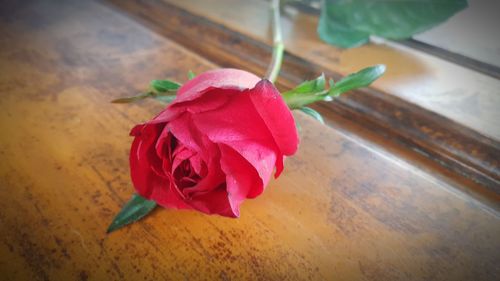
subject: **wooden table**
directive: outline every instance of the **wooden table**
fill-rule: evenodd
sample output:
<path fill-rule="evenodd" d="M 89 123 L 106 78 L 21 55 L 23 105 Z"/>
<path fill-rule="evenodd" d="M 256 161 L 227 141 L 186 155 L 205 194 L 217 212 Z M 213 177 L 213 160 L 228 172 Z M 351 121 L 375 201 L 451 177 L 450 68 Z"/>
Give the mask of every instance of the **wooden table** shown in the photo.
<path fill-rule="evenodd" d="M 500 278 L 500 214 L 497 201 L 471 195 L 468 182 L 454 180 L 403 160 L 396 155 L 349 132 L 340 131 L 320 124 L 299 113 L 296 117 L 302 128 L 300 149 L 297 155 L 287 159 L 285 172 L 278 180 L 271 182 L 263 196 L 243 203 L 241 219 L 231 219 L 188 211 L 159 209 L 141 222 L 108 235 L 105 231 L 110 222 L 133 191 L 128 172 L 129 128 L 155 115 L 163 106 L 152 101 L 128 105 L 111 105 L 110 100 L 144 90 L 150 79 L 166 77 L 184 82 L 189 69 L 197 73 L 219 66 L 184 47 L 146 28 L 113 6 L 101 2 L 72 0 L 68 1 L 11 1 L 2 6 L 0 23 L 0 280 L 338 280 L 494 280 Z"/>

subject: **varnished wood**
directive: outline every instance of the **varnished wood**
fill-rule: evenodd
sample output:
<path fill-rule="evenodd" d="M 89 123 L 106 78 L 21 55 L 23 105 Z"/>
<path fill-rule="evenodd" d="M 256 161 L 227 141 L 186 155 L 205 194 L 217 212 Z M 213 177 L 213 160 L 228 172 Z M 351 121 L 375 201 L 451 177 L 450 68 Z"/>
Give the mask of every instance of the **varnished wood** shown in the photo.
<path fill-rule="evenodd" d="M 325 103 L 324 105 L 336 113 L 357 121 L 371 130 L 404 144 L 411 150 L 417 151 L 455 172 L 459 177 L 464 176 L 484 186 L 487 190 L 500 195 L 500 143 L 494 139 L 485 136 L 459 122 L 461 120 L 451 120 L 441 114 L 419 106 L 409 100 L 397 95 L 376 90 L 363 89 L 342 97 L 335 103 Z M 240 33 L 234 31 L 232 27 L 223 26 L 219 22 L 228 20 L 222 17 L 216 22 L 201 18 L 189 10 L 177 6 L 187 6 L 196 13 L 208 4 L 188 5 L 189 1 L 173 4 L 160 0 L 146 2 L 134 1 L 111 1 L 118 6 L 136 16 L 153 29 L 222 65 L 249 69 L 256 73 L 264 73 L 271 53 L 271 47 L 253 38 L 248 34 L 256 28 L 239 29 Z M 325 68 L 313 61 L 308 61 L 298 56 L 288 53 L 285 60 L 281 77 L 278 81 L 278 85 L 287 88 L 293 87 L 305 78 L 311 78 L 322 72 L 338 80 L 340 76 L 338 67 Z M 260 16 L 255 7 L 246 11 L 242 17 Z M 213 17 L 213 7 L 208 7 L 204 16 Z M 485 115 L 498 114 L 489 109 L 485 108 Z M 380 80 L 394 80 L 389 73 Z M 454 110 L 467 110 L 468 103 Z M 217 8 L 224 3 L 234 5 L 221 1 L 214 4 Z M 289 38 L 292 50 L 295 42 L 293 38 Z M 293 27 L 294 32 L 301 34 L 299 27 Z M 216 10 L 223 14 L 225 10 Z M 493 125 L 489 130 L 496 130 Z M 483 93 L 480 95 L 490 95 L 490 93 Z"/>
<path fill-rule="evenodd" d="M 490 207 L 460 191 L 462 187 L 451 185 L 425 170 L 385 156 L 377 149 L 300 114 L 296 116 L 302 127 L 300 152 L 287 160 L 285 173 L 277 180 L 272 182 L 262 196 L 243 204 L 240 220 L 204 215 L 190 211 L 158 210 L 141 222 L 109 235 L 104 232 L 110 221 L 133 191 L 128 174 L 129 129 L 136 123 L 150 119 L 162 106 L 151 101 L 126 106 L 110 104 L 109 100 L 143 90 L 151 78 L 167 77 L 183 82 L 189 69 L 197 73 L 217 67 L 214 63 L 147 29 L 122 13 L 99 2 L 73 0 L 69 1 L 21 1 L 3 5 L 0 20 L 0 199 L 0 275 L 2 280 L 401 280 L 495 280 L 500 274 L 500 215 L 497 209 Z"/>

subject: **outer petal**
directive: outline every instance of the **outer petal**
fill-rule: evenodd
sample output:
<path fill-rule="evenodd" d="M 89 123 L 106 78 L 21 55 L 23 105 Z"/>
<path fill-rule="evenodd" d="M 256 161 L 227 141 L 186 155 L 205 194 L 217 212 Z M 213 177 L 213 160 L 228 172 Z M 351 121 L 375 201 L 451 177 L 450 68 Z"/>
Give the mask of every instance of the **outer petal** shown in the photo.
<path fill-rule="evenodd" d="M 247 198 L 253 198 L 261 194 L 264 189 L 264 184 L 250 163 L 243 158 L 240 154 L 230 147 L 221 143 L 219 146 L 221 151 L 221 165 L 223 170 L 226 175 L 226 182 L 229 202 L 233 213 L 239 218 L 239 208 L 241 203 Z"/>
<path fill-rule="evenodd" d="M 195 99 L 198 98 L 208 87 L 235 89 L 246 89 L 254 87 L 257 82 L 259 82 L 260 78 L 249 72 L 237 69 L 232 69 L 228 68 L 226 69 L 218 69 L 205 72 L 197 76 L 183 85 L 178 91 L 176 100 L 172 103 L 177 103 Z"/>
<path fill-rule="evenodd" d="M 162 160 L 156 155 L 155 144 L 160 133 L 164 126 L 164 124 L 157 124 L 155 125 L 138 125 L 133 128 L 131 132 L 131 135 L 135 136 L 131 149 L 129 157 L 130 163 L 130 168 L 132 180 L 137 191 L 141 195 L 148 198 L 152 192 L 152 189 L 168 184 L 168 179 L 160 174 L 163 174 L 158 170 L 162 170 Z"/>
<path fill-rule="evenodd" d="M 237 69 L 225 68 L 227 69 L 218 69 L 205 72 L 197 76 L 183 85 L 177 92 L 177 98 L 163 111 L 151 121 L 152 123 L 163 122 L 168 122 L 184 112 L 187 108 L 183 107 L 179 107 L 178 105 L 189 101 L 197 100 L 196 104 L 190 104 L 195 107 L 197 107 L 200 111 L 200 105 L 198 105 L 198 99 L 208 92 L 216 91 L 217 89 L 224 90 L 233 90 L 240 91 L 254 87 L 257 82 L 261 79 L 249 72 Z M 214 97 L 203 102 L 203 107 L 209 107 L 213 109 L 217 106 L 218 102 Z"/>
<path fill-rule="evenodd" d="M 169 105 L 166 109 L 161 112 L 154 118 L 148 123 L 156 123 L 169 122 L 175 119 L 182 114 L 187 111 L 191 113 L 195 113 L 210 110 L 215 110 L 225 104 L 229 99 L 231 93 L 235 94 L 241 91 L 238 89 L 226 89 L 210 87 L 201 92 L 200 92 L 198 97 L 194 100 L 185 101 L 181 102 L 174 102 Z"/>
<path fill-rule="evenodd" d="M 163 130 L 164 124 L 145 124 L 143 125 L 138 125 L 131 130 L 131 135 L 135 137 L 131 149 L 129 158 L 132 181 L 137 192 L 144 197 L 155 201 L 159 204 L 165 207 L 180 208 L 186 208 L 191 209 L 191 207 L 183 202 L 183 201 L 173 188 L 172 183 L 168 176 L 163 173 L 162 166 L 162 159 L 158 157 L 156 149 L 156 143 L 161 131 Z"/>
<path fill-rule="evenodd" d="M 294 119 L 288 107 L 279 92 L 269 80 L 261 80 L 254 88 L 250 90 L 250 97 L 257 111 L 273 136 L 276 143 L 284 155 L 293 155 L 296 151 L 298 147 L 299 139 Z"/>
<path fill-rule="evenodd" d="M 280 151 L 268 129 L 258 114 L 250 100 L 249 95 L 244 93 L 234 95 L 230 102 L 215 111 L 208 111 L 193 115 L 192 118 L 194 124 L 202 134 L 207 136 L 210 141 L 220 144 L 226 144 L 235 150 L 245 158 L 254 168 L 258 173 L 264 183 L 267 184 L 274 169 L 276 158 Z"/>

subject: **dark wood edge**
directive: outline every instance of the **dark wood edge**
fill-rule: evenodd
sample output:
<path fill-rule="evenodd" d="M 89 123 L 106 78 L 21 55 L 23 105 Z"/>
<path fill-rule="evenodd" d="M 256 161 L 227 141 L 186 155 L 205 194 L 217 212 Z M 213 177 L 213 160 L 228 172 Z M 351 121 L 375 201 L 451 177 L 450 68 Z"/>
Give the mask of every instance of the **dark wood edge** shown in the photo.
<path fill-rule="evenodd" d="M 457 174 L 473 180 L 496 194 L 500 194 L 500 143 L 493 140 L 440 115 L 426 110 L 404 100 L 373 89 L 361 89 L 341 97 L 337 101 L 323 104 L 333 112 L 357 121 L 365 127 L 379 134 L 404 144 L 407 148 L 422 154 Z M 137 18 L 144 25 L 223 67 L 241 68 L 259 74 L 264 74 L 273 49 L 270 45 L 244 35 L 173 5 L 160 0 L 142 1 L 131 1 L 108 0 L 107 2 Z M 321 71 L 337 80 L 341 76 L 332 70 L 328 70 L 290 54 L 286 53 L 280 77 L 277 82 L 278 87 L 282 89 L 293 87 L 303 80 L 317 76 Z"/>

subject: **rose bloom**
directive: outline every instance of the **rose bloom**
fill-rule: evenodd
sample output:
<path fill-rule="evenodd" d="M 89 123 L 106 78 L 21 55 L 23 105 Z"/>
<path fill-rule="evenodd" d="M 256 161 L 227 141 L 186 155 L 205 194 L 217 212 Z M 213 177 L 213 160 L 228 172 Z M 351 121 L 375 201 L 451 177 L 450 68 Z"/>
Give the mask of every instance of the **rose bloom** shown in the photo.
<path fill-rule="evenodd" d="M 138 193 L 145 198 L 155 201 L 163 207 L 183 209 L 192 209 L 209 214 L 217 214 L 229 217 L 239 217 L 240 204 L 247 198 L 254 198 L 263 192 L 275 168 L 275 178 L 283 171 L 284 155 L 291 155 L 296 152 L 299 140 L 292 114 L 278 91 L 270 81 L 261 79 L 249 72 L 233 69 L 220 69 L 206 72 L 189 81 L 178 90 L 176 99 L 154 119 L 146 123 L 135 126 L 130 133 L 135 138 L 132 144 L 130 155 L 130 165 L 132 181 Z"/>

